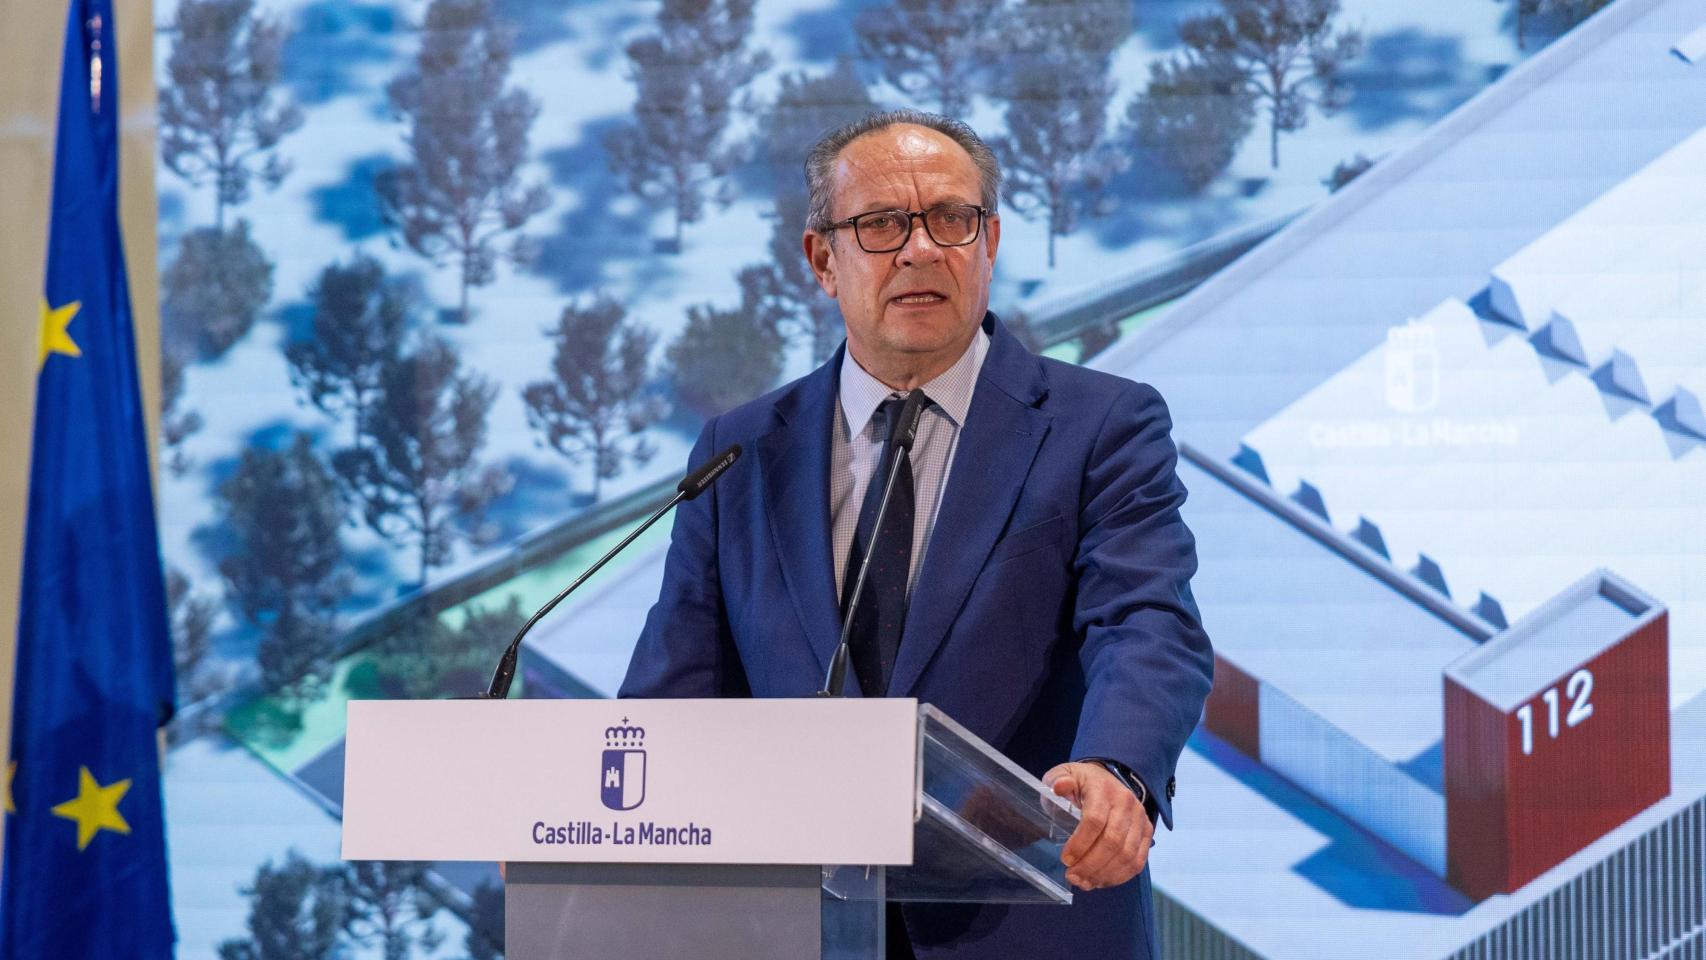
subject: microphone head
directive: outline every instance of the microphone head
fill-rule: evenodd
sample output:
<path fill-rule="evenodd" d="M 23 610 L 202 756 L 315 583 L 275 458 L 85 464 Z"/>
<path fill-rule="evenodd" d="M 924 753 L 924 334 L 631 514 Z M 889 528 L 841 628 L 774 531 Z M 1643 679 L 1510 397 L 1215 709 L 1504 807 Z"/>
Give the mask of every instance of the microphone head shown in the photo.
<path fill-rule="evenodd" d="M 914 443 L 923 410 L 930 401 L 921 389 L 913 389 L 905 398 L 892 441 L 898 449 L 909 453 Z"/>
<path fill-rule="evenodd" d="M 683 495 L 683 500 L 692 500 L 702 493 L 740 457 L 743 449 L 736 443 L 718 454 L 692 472 L 678 484 L 678 492 Z"/>

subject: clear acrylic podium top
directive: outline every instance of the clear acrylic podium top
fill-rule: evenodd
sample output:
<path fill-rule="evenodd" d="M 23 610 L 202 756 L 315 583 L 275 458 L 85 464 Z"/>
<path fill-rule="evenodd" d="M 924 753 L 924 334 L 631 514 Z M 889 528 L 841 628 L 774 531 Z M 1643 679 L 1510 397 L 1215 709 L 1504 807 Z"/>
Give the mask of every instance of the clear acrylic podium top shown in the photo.
<path fill-rule="evenodd" d="M 915 819 L 914 863 L 882 869 L 851 865 L 824 868 L 824 891 L 834 899 L 902 902 L 1071 903 L 1072 896 L 1059 855 L 1079 821 L 1079 810 L 1010 760 L 931 705 L 919 705 L 919 793 Z"/>

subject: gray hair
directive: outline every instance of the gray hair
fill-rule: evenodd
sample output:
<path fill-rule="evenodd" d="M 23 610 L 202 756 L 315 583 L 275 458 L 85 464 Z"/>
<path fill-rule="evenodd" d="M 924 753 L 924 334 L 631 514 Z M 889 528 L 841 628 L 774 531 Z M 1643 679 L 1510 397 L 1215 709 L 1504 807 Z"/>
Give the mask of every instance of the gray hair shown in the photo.
<path fill-rule="evenodd" d="M 805 173 L 809 198 L 807 225 L 812 231 L 827 232 L 834 221 L 831 214 L 831 193 L 835 165 L 842 151 L 855 140 L 865 135 L 896 125 L 916 125 L 938 132 L 962 147 L 970 156 L 979 173 L 981 190 L 981 204 L 992 214 L 997 212 L 1001 183 L 1001 173 L 998 161 L 993 152 L 968 124 L 941 115 L 912 109 L 896 109 L 878 112 L 829 131 L 810 149 L 805 161 Z"/>

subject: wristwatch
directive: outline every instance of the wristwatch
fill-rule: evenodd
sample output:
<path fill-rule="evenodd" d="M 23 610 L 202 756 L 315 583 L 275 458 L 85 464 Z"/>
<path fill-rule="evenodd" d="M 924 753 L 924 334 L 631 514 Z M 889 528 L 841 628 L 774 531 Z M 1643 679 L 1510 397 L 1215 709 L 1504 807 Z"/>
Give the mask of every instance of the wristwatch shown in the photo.
<path fill-rule="evenodd" d="M 1148 806 L 1148 790 L 1144 783 L 1123 764 L 1116 761 L 1097 758 L 1087 760 L 1102 766 L 1117 777 L 1136 794 L 1139 803 Z"/>
<path fill-rule="evenodd" d="M 1094 763 L 1103 767 L 1120 779 L 1128 788 L 1132 790 L 1152 822 L 1156 821 L 1159 815 L 1158 805 L 1153 802 L 1145 783 L 1123 764 L 1117 761 L 1101 758 L 1085 758 L 1082 762 Z"/>

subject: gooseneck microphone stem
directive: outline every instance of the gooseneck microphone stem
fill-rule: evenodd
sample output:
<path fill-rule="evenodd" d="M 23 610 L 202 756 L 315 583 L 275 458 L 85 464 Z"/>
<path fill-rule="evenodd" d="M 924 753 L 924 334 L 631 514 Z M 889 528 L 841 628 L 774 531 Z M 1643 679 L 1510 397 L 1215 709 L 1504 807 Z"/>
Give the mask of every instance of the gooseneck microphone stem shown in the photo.
<path fill-rule="evenodd" d="M 507 697 L 515 675 L 520 645 L 529 631 L 558 605 L 656 522 L 683 501 L 694 499 L 714 482 L 741 455 L 741 447 L 735 445 L 722 452 L 681 481 L 676 494 L 552 599 L 534 613 L 520 628 L 500 659 L 484 699 L 503 699 Z"/>
<path fill-rule="evenodd" d="M 844 697 L 846 668 L 850 653 L 850 636 L 859 601 L 870 569 L 875 544 L 881 533 L 890 501 L 901 467 L 909 462 L 910 452 L 926 399 L 922 390 L 913 390 L 908 394 L 899 417 L 895 435 L 888 440 L 895 452 L 885 484 L 871 532 L 871 543 L 867 544 L 853 588 L 847 602 L 839 642 L 827 670 L 823 689 L 818 692 L 819 697 Z"/>
<path fill-rule="evenodd" d="M 901 467 L 909 456 L 908 451 L 902 450 L 895 456 L 888 475 L 873 527 L 872 544 L 867 546 L 853 589 L 848 601 L 839 641 L 828 670 L 823 690 L 817 695 L 839 697 L 844 695 L 846 667 L 850 654 L 850 636 L 855 614 L 868 574 L 875 541 L 885 519 L 891 496 Z"/>
<path fill-rule="evenodd" d="M 679 491 L 661 508 L 655 512 L 611 550 L 604 555 L 527 620 L 504 651 L 487 692 L 487 699 L 501 699 L 507 697 L 516 670 L 520 644 L 532 627 L 598 571 L 611 559 L 653 524 L 686 498 Z"/>

